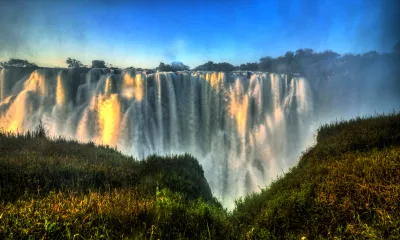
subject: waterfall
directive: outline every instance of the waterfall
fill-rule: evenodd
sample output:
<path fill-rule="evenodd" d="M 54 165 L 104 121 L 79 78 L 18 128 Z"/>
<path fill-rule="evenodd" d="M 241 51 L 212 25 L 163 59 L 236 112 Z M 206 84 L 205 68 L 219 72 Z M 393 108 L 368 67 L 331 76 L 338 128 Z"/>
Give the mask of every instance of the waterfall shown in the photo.
<path fill-rule="evenodd" d="M 307 127 L 313 111 L 312 95 L 306 79 L 297 76 L 268 73 L 254 73 L 249 77 L 240 73 L 202 72 L 155 73 L 151 74 L 137 73 L 129 71 L 115 72 L 105 69 L 80 70 L 76 69 L 41 69 L 33 71 L 23 79 L 8 79 L 4 69 L 0 69 L 0 128 L 15 132 L 35 128 L 41 118 L 49 134 L 55 136 L 63 136 L 85 142 L 89 141 L 114 147 L 141 160 L 151 154 L 178 154 L 187 152 L 195 156 L 203 167 L 207 179 L 214 194 L 230 209 L 233 205 L 233 200 L 250 192 L 258 191 L 294 164 L 304 146 L 303 141 L 309 133 Z M 11 83 L 10 91 L 6 97 L 3 88 L 5 82 Z M 19 71 L 12 69 L 6 71 Z"/>
<path fill-rule="evenodd" d="M 3 95 L 5 95 L 4 91 L 5 85 L 4 87 L 5 75 L 6 69 L 0 68 L 0 101 L 2 101 L 3 100 L 5 96 Z"/>

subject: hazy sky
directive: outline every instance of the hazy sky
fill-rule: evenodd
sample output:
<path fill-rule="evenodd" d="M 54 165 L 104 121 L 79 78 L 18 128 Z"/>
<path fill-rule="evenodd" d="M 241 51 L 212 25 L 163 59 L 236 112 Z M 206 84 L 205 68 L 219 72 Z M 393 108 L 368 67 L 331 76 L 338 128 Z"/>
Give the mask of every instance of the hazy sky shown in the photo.
<path fill-rule="evenodd" d="M 92 59 L 102 59 L 109 63 L 122 67 L 155 67 L 161 62 L 181 61 L 193 68 L 209 60 L 217 62 L 225 61 L 238 64 L 250 61 L 258 61 L 260 57 L 282 55 L 289 50 L 295 51 L 300 48 L 312 48 L 317 51 L 328 49 L 341 53 L 353 52 L 358 53 L 373 50 L 380 52 L 388 52 L 400 38 L 398 25 L 400 1 L 394 0 L 306 0 L 271 1 L 265 0 L 200 0 L 171 1 L 151 0 L 139 1 L 117 0 L 109 1 L 75 0 L 0 0 L 0 60 L 5 60 L 11 57 L 25 58 L 44 66 L 56 66 L 65 67 L 65 59 L 69 57 L 76 58 L 88 65 Z"/>

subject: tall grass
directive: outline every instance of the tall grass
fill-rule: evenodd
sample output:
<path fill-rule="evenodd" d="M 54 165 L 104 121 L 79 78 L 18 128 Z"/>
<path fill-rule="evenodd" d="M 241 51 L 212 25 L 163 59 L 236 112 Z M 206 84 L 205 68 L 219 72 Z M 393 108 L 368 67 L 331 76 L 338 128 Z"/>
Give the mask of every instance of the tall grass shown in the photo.
<path fill-rule="evenodd" d="M 298 165 L 258 194 L 252 194 L 236 201 L 236 208 L 230 218 L 234 225 L 239 226 L 237 233 L 241 238 L 262 239 L 298 239 L 305 237 L 312 239 L 400 239 L 400 113 L 392 114 L 361 118 L 329 124 L 319 127 L 316 146 L 304 153 Z"/>
<path fill-rule="evenodd" d="M 177 156 L 151 156 L 143 161 L 138 161 L 106 146 L 96 146 L 92 143 L 84 144 L 60 138 L 56 139 L 49 139 L 41 124 L 33 131 L 15 134 L 4 132 L 0 132 L 0 239 L 25 239 L 30 236 L 36 239 L 157 239 L 161 238 L 174 239 L 214 239 L 229 236 L 227 214 L 220 204 L 212 195 L 202 169 L 197 160 L 188 154 Z"/>

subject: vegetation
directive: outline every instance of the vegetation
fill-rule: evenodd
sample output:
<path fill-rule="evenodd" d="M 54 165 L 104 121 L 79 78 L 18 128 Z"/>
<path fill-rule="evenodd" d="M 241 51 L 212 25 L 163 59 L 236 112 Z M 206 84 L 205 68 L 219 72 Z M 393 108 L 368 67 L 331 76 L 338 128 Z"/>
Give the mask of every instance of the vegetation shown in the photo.
<path fill-rule="evenodd" d="M 299 49 L 295 51 L 287 51 L 284 55 L 276 57 L 267 56 L 260 58 L 258 62 L 249 62 L 244 64 L 240 64 L 236 66 L 226 62 L 216 63 L 209 61 L 192 69 L 196 71 L 222 71 L 226 72 L 237 71 L 259 71 L 279 73 L 298 73 L 313 81 L 317 81 L 321 78 L 325 79 L 335 74 L 339 76 L 344 66 L 356 73 L 358 69 L 368 69 L 370 65 L 379 62 L 392 63 L 397 66 L 400 61 L 399 56 L 400 40 L 394 45 L 391 53 L 378 54 L 375 50 L 361 54 L 357 54 L 347 53 L 342 55 L 331 50 L 326 50 L 321 52 L 317 52 L 309 48 Z M 190 68 L 181 62 L 174 62 L 167 64 L 160 62 L 159 66 L 152 70 L 156 70 L 166 72 L 172 72 L 189 70 Z M 37 65 L 26 60 L 16 59 L 12 58 L 7 62 L 1 62 L 0 66 L 7 67 L 38 67 Z M 93 60 L 91 68 L 108 68 L 117 69 L 117 67 L 107 63 L 103 60 Z M 68 58 L 66 61 L 68 68 L 77 68 L 85 66 L 79 60 Z M 138 71 L 143 69 L 137 68 Z"/>
<path fill-rule="evenodd" d="M 185 65 L 181 62 L 173 62 L 170 64 L 166 64 L 162 62 L 160 62 L 159 66 L 155 69 L 162 72 L 169 72 L 182 71 L 189 70 L 189 67 Z"/>
<path fill-rule="evenodd" d="M 84 66 L 79 60 L 68 58 L 66 61 L 66 62 L 68 66 L 68 68 L 75 68 L 84 67 Z"/>
<path fill-rule="evenodd" d="M 208 62 L 195 68 L 194 70 L 207 71 L 225 71 L 227 72 L 235 70 L 235 68 L 232 64 L 224 62 L 222 63 L 215 63 L 211 61 L 208 61 Z"/>
<path fill-rule="evenodd" d="M 303 155 L 298 165 L 258 194 L 253 194 L 237 200 L 236 207 L 231 217 L 232 224 L 238 227 L 239 238 L 264 239 L 299 239 L 303 237 L 311 239 L 398 239 L 400 235 L 400 114 L 393 114 L 389 116 L 377 116 L 364 119 L 358 118 L 353 120 L 324 125 L 318 131 L 317 144 Z"/>
<path fill-rule="evenodd" d="M 164 157 L 150 156 L 147 160 L 139 162 L 108 147 L 96 147 L 92 144 L 81 144 L 63 139 L 48 139 L 41 124 L 36 131 L 17 135 L 5 133 L 0 134 L 0 222 L 0 239 L 24 239 L 29 237 L 50 239 L 71 238 L 77 239 L 126 238 L 148 239 L 169 238 L 173 239 L 186 238 L 195 239 L 208 238 L 219 239 L 226 235 L 229 228 L 226 213 L 218 202 L 213 198 L 209 187 L 204 177 L 202 168 L 194 158 L 189 155 Z"/>
<path fill-rule="evenodd" d="M 257 62 L 242 64 L 235 66 L 229 63 L 215 63 L 211 61 L 196 67 L 192 70 L 213 71 L 233 71 L 237 70 L 246 71 L 262 71 L 278 73 L 299 73 L 307 77 L 324 76 L 329 75 L 333 72 L 345 62 L 349 64 L 358 63 L 365 63 L 382 59 L 390 59 L 398 55 L 400 47 L 400 41 L 393 48 L 392 54 L 380 54 L 375 51 L 371 51 L 363 54 L 351 54 L 349 53 L 341 55 L 331 50 L 327 50 L 320 52 L 316 52 L 312 49 L 308 48 L 303 49 L 299 49 L 295 52 L 289 51 L 283 55 L 275 58 L 269 56 L 263 57 Z"/>
<path fill-rule="evenodd" d="M 135 67 L 132 66 L 130 67 L 125 68 L 125 70 L 134 71 L 138 70 L 140 68 L 136 69 Z"/>
<path fill-rule="evenodd" d="M 91 67 L 94 68 L 107 68 L 105 61 L 101 60 L 93 60 L 92 63 Z"/>
<path fill-rule="evenodd" d="M 256 71 L 260 69 L 259 64 L 255 62 L 254 63 L 250 63 L 242 64 L 238 67 L 235 68 L 243 71 Z"/>
<path fill-rule="evenodd" d="M 261 192 L 237 200 L 235 211 L 227 213 L 213 196 L 196 159 L 189 155 L 161 157 L 152 155 L 143 161 L 137 161 L 111 148 L 61 139 L 48 139 L 41 123 L 35 131 L 21 134 L 0 133 L 0 239 L 26 239 L 30 237 L 36 239 L 299 239 L 304 237 L 310 239 L 399 239 L 400 230 L 400 113 L 394 113 L 388 116 L 378 116 L 329 124 L 319 128 L 316 145 L 304 153 L 298 165 Z"/>
<path fill-rule="evenodd" d="M 0 66 L 7 68 L 11 67 L 15 67 L 32 68 L 37 68 L 38 66 L 34 63 L 28 62 L 30 61 L 20 59 L 10 58 L 9 61 L 5 62 L 0 62 Z"/>

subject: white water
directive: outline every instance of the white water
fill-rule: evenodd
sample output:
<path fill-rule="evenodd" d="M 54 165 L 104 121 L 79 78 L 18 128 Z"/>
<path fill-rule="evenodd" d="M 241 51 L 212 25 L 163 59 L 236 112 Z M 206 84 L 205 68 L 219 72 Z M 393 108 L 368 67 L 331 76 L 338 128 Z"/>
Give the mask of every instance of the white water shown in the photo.
<path fill-rule="evenodd" d="M 258 191 L 295 163 L 298 158 L 300 151 L 304 149 L 306 140 L 310 138 L 309 129 L 313 107 L 311 92 L 305 79 L 281 74 L 269 74 L 265 73 L 253 74 L 250 79 L 240 74 L 208 73 L 176 73 L 136 74 L 132 72 L 112 73 L 106 70 L 96 69 L 81 73 L 74 70 L 39 69 L 33 72 L 24 79 L 5 79 L 4 70 L 0 70 L 0 128 L 12 131 L 20 131 L 35 128 L 41 118 L 49 135 L 60 136 L 114 146 L 123 152 L 141 159 L 150 154 L 167 154 L 188 152 L 195 156 L 203 167 L 206 176 L 214 195 L 218 197 L 226 207 L 232 208 L 234 199 L 253 191 Z M 8 94 L 3 93 L 2 84 L 6 81 L 13 86 Z"/>

